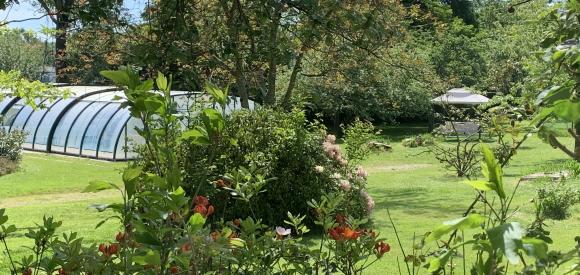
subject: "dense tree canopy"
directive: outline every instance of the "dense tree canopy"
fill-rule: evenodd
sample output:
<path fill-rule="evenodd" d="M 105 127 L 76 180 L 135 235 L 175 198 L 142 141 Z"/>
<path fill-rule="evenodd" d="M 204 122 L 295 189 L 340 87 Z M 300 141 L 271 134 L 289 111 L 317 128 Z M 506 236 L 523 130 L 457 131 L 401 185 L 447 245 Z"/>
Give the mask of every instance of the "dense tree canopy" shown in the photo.
<path fill-rule="evenodd" d="M 250 99 L 269 105 L 276 105 L 284 108 L 305 107 L 313 113 L 319 113 L 338 124 L 357 117 L 380 121 L 388 121 L 418 118 L 424 119 L 431 109 L 429 99 L 454 87 L 471 87 L 490 96 L 511 94 L 518 96 L 530 94 L 538 88 L 529 77 L 542 66 L 531 53 L 537 51 L 545 25 L 541 15 L 554 8 L 545 1 L 533 1 L 510 11 L 511 2 L 453 0 L 399 1 L 262 0 L 258 1 L 223 0 L 217 1 L 191 1 L 173 0 L 148 2 L 143 9 L 140 20 L 130 23 L 120 1 L 89 1 L 40 0 L 33 2 L 56 23 L 56 66 L 61 80 L 78 83 L 104 83 L 97 71 L 105 69 L 115 69 L 122 65 L 138 66 L 142 75 L 152 77 L 160 71 L 172 74 L 175 89 L 200 90 L 207 79 L 224 87 L 229 85 L 231 93 L 241 96 L 243 106 Z M 16 5 L 16 2 L 4 1 L 1 5 Z"/>

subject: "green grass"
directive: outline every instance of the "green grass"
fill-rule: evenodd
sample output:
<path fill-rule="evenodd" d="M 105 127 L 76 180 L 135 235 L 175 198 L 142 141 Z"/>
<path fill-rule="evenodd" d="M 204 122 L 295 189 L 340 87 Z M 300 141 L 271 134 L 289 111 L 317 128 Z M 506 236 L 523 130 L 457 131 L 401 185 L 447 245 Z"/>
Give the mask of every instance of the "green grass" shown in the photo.
<path fill-rule="evenodd" d="M 423 148 L 406 148 L 401 146 L 399 141 L 405 137 L 423 132 L 427 129 L 419 125 L 412 128 L 385 127 L 383 138 L 391 140 L 394 151 L 372 155 L 364 164 L 370 174 L 368 187 L 377 204 L 373 215 L 375 226 L 391 245 L 392 251 L 368 270 L 368 274 L 397 274 L 397 259 L 401 259 L 402 255 L 397 246 L 393 229 L 388 219 L 386 208 L 390 210 L 405 249 L 410 249 L 414 234 L 420 236 L 445 221 L 459 217 L 474 198 L 474 192 L 451 172 L 446 170 L 430 154 L 420 154 Z M 125 164 L 103 162 L 91 160 L 26 153 L 20 172 L 0 178 L 0 208 L 6 208 L 11 222 L 23 229 L 8 239 L 9 246 L 15 250 L 16 258 L 22 257 L 29 242 L 22 235 L 27 227 L 41 221 L 43 215 L 52 215 L 63 222 L 62 232 L 78 231 L 87 243 L 109 241 L 113 239 L 118 226 L 110 223 L 96 230 L 95 225 L 108 215 L 88 208 L 90 204 L 114 201 L 120 199 L 115 192 L 92 194 L 79 193 L 90 180 L 103 179 L 118 182 L 120 178 L 118 170 Z M 505 171 L 506 190 L 510 193 L 519 177 L 539 170 L 548 163 L 559 163 L 570 158 L 532 136 L 525 144 Z M 573 240 L 580 230 L 580 205 L 572 209 L 572 217 L 564 221 L 547 221 L 554 243 L 550 248 L 561 250 L 570 249 L 573 245 Z M 533 198 L 540 183 L 532 182 L 521 185 L 512 206 L 522 208 L 513 219 L 526 224 L 533 219 L 533 210 L 529 200 Z M 0 259 L 0 273 L 6 272 L 7 260 L 3 255 Z"/>

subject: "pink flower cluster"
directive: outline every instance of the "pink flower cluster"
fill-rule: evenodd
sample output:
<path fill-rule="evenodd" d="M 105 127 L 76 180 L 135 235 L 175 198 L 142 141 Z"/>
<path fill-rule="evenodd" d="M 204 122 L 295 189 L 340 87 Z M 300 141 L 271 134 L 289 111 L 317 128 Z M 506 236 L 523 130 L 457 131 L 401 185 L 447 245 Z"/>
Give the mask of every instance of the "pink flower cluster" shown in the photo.
<path fill-rule="evenodd" d="M 368 177 L 368 173 L 362 166 L 358 166 L 356 172 L 357 177 L 358 177 L 362 179 L 366 179 Z"/>
<path fill-rule="evenodd" d="M 328 135 L 327 135 L 325 140 L 323 143 L 323 147 L 325 152 L 329 158 L 336 160 L 339 164 L 343 166 L 347 166 L 348 165 L 348 161 L 342 157 L 342 154 L 341 154 L 339 145 L 335 144 L 336 140 L 336 136 L 330 134 Z"/>
<path fill-rule="evenodd" d="M 342 190 L 346 192 L 349 192 L 350 191 L 352 187 L 351 184 L 348 180 L 341 180 L 339 185 Z"/>
<path fill-rule="evenodd" d="M 375 206 L 375 203 L 373 199 L 365 190 L 361 190 L 360 193 L 361 196 L 366 200 L 367 204 L 367 212 L 370 214 L 373 210 Z"/>

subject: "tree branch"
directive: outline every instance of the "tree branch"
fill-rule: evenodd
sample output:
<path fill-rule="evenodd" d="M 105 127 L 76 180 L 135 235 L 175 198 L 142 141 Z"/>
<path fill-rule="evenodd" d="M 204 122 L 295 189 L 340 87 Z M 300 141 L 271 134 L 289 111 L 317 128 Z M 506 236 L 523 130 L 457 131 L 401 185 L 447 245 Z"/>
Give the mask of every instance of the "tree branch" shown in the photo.
<path fill-rule="evenodd" d="M 558 148 L 568 155 L 574 158 L 576 157 L 575 153 L 570 150 L 559 141 L 557 139 L 553 134 L 550 134 L 548 137 L 550 144 L 551 145 L 555 148 Z"/>
<path fill-rule="evenodd" d="M 12 23 L 27 22 L 25 21 L 37 20 L 41 19 L 47 16 L 51 16 L 51 14 L 44 14 L 44 15 L 37 17 L 33 17 L 24 19 L 20 19 L 7 21 L 0 22 L 0 26 L 4 26 Z"/>

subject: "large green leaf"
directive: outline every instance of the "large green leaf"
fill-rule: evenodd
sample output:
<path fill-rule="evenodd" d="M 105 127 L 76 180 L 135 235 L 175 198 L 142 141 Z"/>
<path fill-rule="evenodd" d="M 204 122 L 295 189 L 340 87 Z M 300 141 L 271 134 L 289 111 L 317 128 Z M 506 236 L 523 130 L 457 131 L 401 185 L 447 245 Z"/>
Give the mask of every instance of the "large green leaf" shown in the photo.
<path fill-rule="evenodd" d="M 482 172 L 489 182 L 493 183 L 496 187 L 494 189 L 501 198 L 505 198 L 506 196 L 504 189 L 503 182 L 503 175 L 501 166 L 498 161 L 495 157 L 493 152 L 488 145 L 484 144 L 482 146 L 482 151 L 484 158 L 484 162 L 482 166 Z"/>
<path fill-rule="evenodd" d="M 576 123 L 580 121 L 580 100 L 576 101 L 568 100 L 562 100 L 555 103 L 553 107 L 553 111 L 555 115 L 567 121 L 572 123 Z"/>
<path fill-rule="evenodd" d="M 488 236 L 493 249 L 502 251 L 508 260 L 512 264 L 517 264 L 521 261 L 518 254 L 518 250 L 522 248 L 522 238 L 526 235 L 526 230 L 519 223 L 515 222 L 503 224 L 488 230 L 487 231 Z"/>
<path fill-rule="evenodd" d="M 106 78 L 111 80 L 112 81 L 117 85 L 122 86 L 130 86 L 130 82 L 131 83 L 129 74 L 125 71 L 101 71 L 100 74 Z"/>
<path fill-rule="evenodd" d="M 534 257 L 538 259 L 543 259 L 547 258 L 548 246 L 546 242 L 542 240 L 534 238 L 523 238 L 522 241 L 523 250 L 525 251 L 528 256 Z"/>
<path fill-rule="evenodd" d="M 211 143 L 208 136 L 206 132 L 201 130 L 202 129 L 192 129 L 181 133 L 181 139 L 191 139 L 193 144 L 206 145 Z"/>
<path fill-rule="evenodd" d="M 188 223 L 189 223 L 191 231 L 194 232 L 199 230 L 202 229 L 206 221 L 206 219 L 199 213 L 195 213 L 195 214 L 191 216 Z"/>
<path fill-rule="evenodd" d="M 210 82 L 205 82 L 204 88 L 206 92 L 210 94 L 215 101 L 223 108 L 225 108 L 228 99 L 227 96 L 227 92 L 219 88 Z"/>
<path fill-rule="evenodd" d="M 426 237 L 425 241 L 428 242 L 438 240 L 443 236 L 455 230 L 461 230 L 477 228 L 478 227 L 485 222 L 485 217 L 479 214 L 471 214 L 471 215 L 461 218 L 456 219 L 449 221 L 444 222 L 443 225 L 438 227 L 434 230 Z"/>
<path fill-rule="evenodd" d="M 485 191 L 496 190 L 497 188 L 496 184 L 488 181 L 475 180 L 471 180 L 469 181 L 465 181 L 465 182 L 474 188 L 481 191 Z"/>

